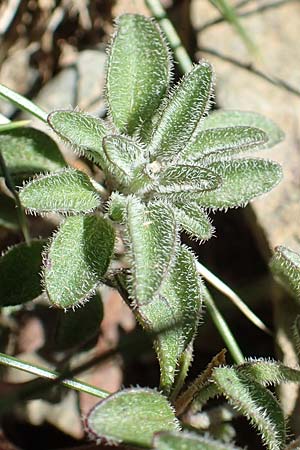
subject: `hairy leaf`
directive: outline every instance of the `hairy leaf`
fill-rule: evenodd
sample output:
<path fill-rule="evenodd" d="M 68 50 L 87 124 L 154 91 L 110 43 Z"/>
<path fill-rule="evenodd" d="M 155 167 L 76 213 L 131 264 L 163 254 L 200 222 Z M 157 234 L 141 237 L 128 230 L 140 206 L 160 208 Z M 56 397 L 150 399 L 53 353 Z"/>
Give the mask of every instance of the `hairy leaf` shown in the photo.
<path fill-rule="evenodd" d="M 155 434 L 153 441 L 153 445 L 154 449 L 161 450 L 241 450 L 241 448 L 219 441 L 214 440 L 207 437 L 202 437 L 197 434 L 184 432 L 185 433 L 175 432 L 167 432 L 163 431 Z"/>
<path fill-rule="evenodd" d="M 44 258 L 44 284 L 51 303 L 60 308 L 69 308 L 85 302 L 92 294 L 106 272 L 112 255 L 115 237 L 113 228 L 104 218 L 95 216 L 73 216 L 66 219 L 54 237 L 47 253 Z"/>
<path fill-rule="evenodd" d="M 59 316 L 55 336 L 55 351 L 63 351 L 74 348 L 87 349 L 86 345 L 93 338 L 97 338 L 100 330 L 100 324 L 103 318 L 103 304 L 100 296 L 97 292 L 82 308 L 78 308 L 73 311 L 69 310 L 66 312 L 59 310 L 58 313 Z M 92 345 L 96 344 L 93 340 Z"/>
<path fill-rule="evenodd" d="M 18 230 L 19 228 L 18 217 L 17 218 L 16 206 L 14 200 L 9 197 L 5 195 L 0 193 L 0 227 L 3 227 L 12 230 Z"/>
<path fill-rule="evenodd" d="M 161 378 L 161 387 L 166 394 L 169 394 L 174 382 L 175 375 L 179 359 L 195 335 L 201 311 L 202 297 L 201 281 L 197 273 L 193 255 L 184 247 L 179 247 L 177 254 L 175 263 L 168 278 L 162 287 L 160 295 L 155 298 L 147 305 L 138 308 L 137 313 L 140 320 L 144 328 L 152 333 L 157 333 L 154 343 L 160 364 Z"/>
<path fill-rule="evenodd" d="M 53 171 L 63 168 L 66 164 L 62 156 L 56 143 L 46 134 L 39 130 L 27 127 L 8 130 L 0 133 L 0 148 L 7 167 L 11 175 L 25 176 L 29 176 L 33 174 L 42 172 Z M 3 175 L 0 168 L 0 176 L 4 176 Z"/>
<path fill-rule="evenodd" d="M 133 388 L 123 390 L 110 396 L 96 405 L 91 411 L 87 418 L 87 428 L 91 438 L 102 440 L 117 444 L 120 443 L 145 447 L 152 447 L 152 438 L 154 433 L 163 430 L 176 431 L 179 427 L 171 406 L 165 397 L 156 391 L 149 389 Z"/>
<path fill-rule="evenodd" d="M 282 173 L 281 166 L 274 162 L 257 158 L 255 159 L 241 159 L 230 161 L 223 161 L 212 163 L 208 167 L 222 179 L 222 183 L 220 187 L 215 190 L 201 193 L 197 195 L 197 203 L 201 206 L 214 209 L 224 209 L 246 205 L 252 199 L 267 192 L 277 185 L 282 177 Z"/>
<path fill-rule="evenodd" d="M 258 128 L 264 131 L 268 137 L 268 141 L 260 146 L 260 148 L 270 148 L 283 140 L 284 134 L 278 126 L 271 120 L 255 112 L 227 110 L 219 110 L 213 112 L 207 117 L 203 123 L 203 129 L 224 127 L 245 126 Z"/>
<path fill-rule="evenodd" d="M 0 306 L 10 306 L 22 304 L 32 300 L 41 294 L 42 290 L 39 275 L 42 263 L 42 251 L 45 244 L 45 240 L 32 240 L 30 246 L 23 242 L 11 248 L 0 257 Z"/>
<path fill-rule="evenodd" d="M 251 378 L 247 378 L 233 368 L 225 367 L 215 369 L 212 377 L 221 392 L 235 408 L 249 419 L 253 426 L 255 426 L 261 434 L 264 442 L 270 450 L 279 450 L 283 448 L 286 436 L 285 421 L 281 408 L 278 402 L 275 398 L 272 393 Z"/>
<path fill-rule="evenodd" d="M 87 213 L 97 208 L 100 204 L 100 198 L 89 177 L 84 173 L 78 170 L 70 169 L 65 170 L 50 174 L 38 177 L 27 183 L 20 191 L 20 199 L 23 206 L 31 213 L 46 213 L 50 212 L 69 213 L 75 214 L 78 213 Z"/>
<path fill-rule="evenodd" d="M 134 180 L 135 176 L 138 176 L 138 168 L 144 160 L 143 153 L 143 149 L 133 140 L 127 137 L 114 135 L 104 138 L 103 143 L 103 147 L 107 158 L 113 168 L 114 174 L 120 183 L 127 185 Z"/>
<path fill-rule="evenodd" d="M 146 304 L 152 301 L 159 291 L 163 282 L 168 274 L 174 258 L 177 241 L 177 233 L 174 215 L 169 206 L 159 202 L 153 202 L 146 206 L 136 197 L 128 197 L 127 205 L 124 211 L 124 221 L 126 236 L 131 262 L 131 278 L 129 284 L 129 289 L 132 299 L 139 305 Z"/>
<path fill-rule="evenodd" d="M 294 297 L 300 300 L 300 255 L 286 247 L 282 246 L 278 246 L 275 250 L 275 254 L 271 260 L 270 265 L 272 271 Z"/>
<path fill-rule="evenodd" d="M 257 382 L 263 385 L 267 386 L 272 385 L 276 386 L 282 383 L 291 382 L 300 383 L 300 370 L 291 368 L 277 361 L 272 360 L 254 359 L 249 358 L 247 362 L 237 367 L 238 372 L 245 376 L 249 378 L 253 378 Z"/>
<path fill-rule="evenodd" d="M 200 121 L 204 113 L 207 111 L 212 91 L 213 75 L 211 66 L 207 62 L 202 61 L 192 69 L 192 71 L 186 75 L 173 91 L 161 111 L 159 111 L 160 117 L 154 129 L 151 142 L 149 146 L 149 151 L 152 156 L 152 160 L 170 160 L 178 157 L 178 153 L 182 151 L 194 133 L 196 133 L 200 125 Z"/>
<path fill-rule="evenodd" d="M 184 150 L 181 156 L 182 160 L 199 161 L 210 159 L 217 160 L 243 152 L 253 148 L 256 149 L 263 143 L 267 142 L 268 138 L 267 134 L 263 131 L 257 128 L 242 126 L 235 127 L 229 127 L 201 130 L 189 145 Z"/>
<path fill-rule="evenodd" d="M 118 130 L 131 135 L 145 123 L 146 126 L 157 109 L 168 88 L 170 77 L 170 58 L 167 46 L 159 28 L 153 20 L 139 15 L 126 14 L 119 17 L 116 34 L 113 39 L 109 56 L 107 71 L 107 100 L 113 121 Z"/>
<path fill-rule="evenodd" d="M 74 151 L 99 165 L 105 170 L 107 166 L 107 162 L 102 147 L 102 141 L 105 135 L 109 133 L 109 129 L 104 121 L 100 119 L 82 112 L 74 111 L 68 111 L 58 110 L 49 114 L 48 119 L 48 123 L 57 134 L 61 138 L 68 143 L 71 144 Z"/>
<path fill-rule="evenodd" d="M 202 208 L 194 202 L 187 202 L 185 203 L 181 203 L 175 204 L 174 212 L 177 222 L 179 222 L 183 230 L 187 232 L 191 236 L 195 237 L 201 241 L 207 240 L 211 238 L 214 232 L 214 228 L 211 223 L 209 218 Z"/>
<path fill-rule="evenodd" d="M 160 173 L 157 183 L 153 189 L 162 194 L 169 194 L 175 198 L 180 198 L 180 194 L 195 194 L 204 191 L 216 189 L 221 183 L 221 178 L 212 171 L 200 166 L 188 165 L 174 165 L 167 168 Z"/>

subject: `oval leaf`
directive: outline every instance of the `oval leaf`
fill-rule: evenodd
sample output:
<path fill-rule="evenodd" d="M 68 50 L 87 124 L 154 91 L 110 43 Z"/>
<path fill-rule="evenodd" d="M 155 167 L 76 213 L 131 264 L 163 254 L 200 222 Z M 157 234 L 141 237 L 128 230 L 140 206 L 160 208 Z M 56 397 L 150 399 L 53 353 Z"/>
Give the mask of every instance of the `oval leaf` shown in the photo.
<path fill-rule="evenodd" d="M 268 148 L 272 147 L 284 139 L 284 134 L 280 128 L 271 120 L 255 112 L 227 110 L 220 110 L 212 112 L 204 121 L 202 128 L 204 129 L 239 126 L 246 126 L 258 128 L 264 131 L 268 138 L 267 142 L 260 145 L 260 148 Z"/>
<path fill-rule="evenodd" d="M 214 229 L 208 216 L 200 206 L 193 202 L 189 202 L 185 203 L 176 203 L 174 211 L 176 220 L 180 225 L 185 232 L 192 237 L 195 237 L 201 241 L 205 241 L 209 239 L 213 236 Z"/>
<path fill-rule="evenodd" d="M 84 173 L 78 170 L 71 169 L 67 169 L 62 171 L 42 176 L 39 177 L 27 183 L 20 191 L 20 199 L 23 206 L 31 213 L 37 213 L 41 214 L 45 213 L 54 212 L 69 214 L 88 213 L 100 206 L 101 200 L 89 177 Z"/>
<path fill-rule="evenodd" d="M 279 246 L 275 248 L 275 253 L 270 263 L 271 270 L 282 283 L 294 297 L 300 301 L 300 255 L 286 247 L 282 246 Z"/>
<path fill-rule="evenodd" d="M 241 448 L 225 443 L 191 433 L 183 432 L 185 433 L 175 432 L 164 432 L 159 433 L 155 434 L 153 442 L 154 449 L 161 450 L 242 450 Z"/>
<path fill-rule="evenodd" d="M 253 148 L 256 149 L 268 140 L 267 134 L 263 131 L 257 128 L 242 126 L 236 127 L 219 128 L 204 130 L 199 132 L 191 144 L 186 147 L 182 155 L 182 160 L 200 161 L 204 158 L 209 160 L 208 157 L 215 161 L 226 157 L 235 155 Z"/>
<path fill-rule="evenodd" d="M 162 110 L 157 113 L 161 115 L 154 129 L 151 142 L 149 146 L 149 151 L 153 159 L 163 160 L 165 161 L 178 157 L 178 152 L 182 151 L 185 146 L 199 127 L 201 118 L 207 110 L 212 92 L 213 78 L 212 68 L 207 62 L 203 61 L 197 65 L 182 79 L 181 83 L 176 86 Z"/>
<path fill-rule="evenodd" d="M 100 330 L 100 324 L 103 318 L 103 304 L 100 296 L 97 292 L 83 308 L 78 308 L 74 310 L 69 310 L 66 312 L 62 311 L 58 311 L 59 316 L 55 336 L 55 351 L 64 351 L 78 347 L 78 348 L 87 350 L 87 346 L 93 338 L 97 338 Z M 95 344 L 94 339 L 91 345 Z"/>
<path fill-rule="evenodd" d="M 152 301 L 159 291 L 169 271 L 174 259 L 176 245 L 178 240 L 175 219 L 172 210 L 166 205 L 159 202 L 151 203 L 147 206 L 140 201 L 137 197 L 128 197 L 123 217 L 131 262 L 131 275 L 129 283 L 129 291 L 132 299 L 139 305 L 146 304 Z"/>
<path fill-rule="evenodd" d="M 101 217 L 91 216 L 75 216 L 67 218 L 55 235 L 47 253 L 44 258 L 44 284 L 51 303 L 61 308 L 69 308 L 85 302 L 92 294 L 106 272 L 113 252 L 115 235 L 112 227 L 106 220 Z"/>
<path fill-rule="evenodd" d="M 41 294 L 42 290 L 40 281 L 40 271 L 42 264 L 42 251 L 45 244 L 45 240 L 32 240 L 30 246 L 23 242 L 11 248 L 0 257 L 0 306 L 12 306 L 22 304 L 32 300 Z"/>
<path fill-rule="evenodd" d="M 264 442 L 270 450 L 279 450 L 283 448 L 285 443 L 286 432 L 284 415 L 278 402 L 275 398 L 272 393 L 251 378 L 248 379 L 233 368 L 225 367 L 215 369 L 212 378 L 215 382 L 222 393 L 236 409 L 248 418 L 253 426 L 255 426 L 261 434 Z"/>
<path fill-rule="evenodd" d="M 169 394 L 173 384 L 179 359 L 189 344 L 193 339 L 196 332 L 200 316 L 202 301 L 202 296 L 201 281 L 196 269 L 193 255 L 189 252 L 187 248 L 181 246 L 178 250 L 175 263 L 166 281 L 162 287 L 160 295 L 147 305 L 142 306 L 137 309 L 138 318 L 145 329 L 156 335 L 154 342 L 160 365 L 161 377 L 161 387 L 165 394 Z"/>
<path fill-rule="evenodd" d="M 42 172 L 54 171 L 63 168 L 66 164 L 62 156 L 56 143 L 46 134 L 39 130 L 28 127 L 24 127 L 6 131 L 0 133 L 0 148 L 8 169 L 11 175 L 28 176 Z M 0 176 L 4 176 L 3 175 L 0 168 Z"/>
<path fill-rule="evenodd" d="M 239 160 L 214 162 L 207 167 L 214 171 L 222 180 L 221 186 L 215 190 L 204 192 L 197 195 L 197 203 L 204 207 L 214 209 L 225 209 L 233 207 L 244 206 L 252 199 L 267 192 L 277 185 L 282 177 L 281 165 L 271 161 L 259 159 L 237 159 Z"/>
<path fill-rule="evenodd" d="M 165 397 L 154 390 L 133 388 L 124 390 L 110 396 L 96 405 L 89 414 L 86 421 L 87 428 L 91 438 L 111 442 L 116 444 L 122 443 L 146 447 L 152 447 L 152 438 L 154 433 L 163 430 L 176 431 L 179 427 L 172 408 Z"/>
<path fill-rule="evenodd" d="M 105 135 L 109 133 L 108 127 L 103 120 L 81 112 L 75 111 L 55 111 L 49 114 L 47 119 L 49 124 L 58 135 L 61 138 L 66 142 L 72 145 L 73 150 L 78 154 L 100 165 L 104 170 L 107 166 L 107 164 L 102 147 L 102 141 Z"/>
<path fill-rule="evenodd" d="M 158 107 L 168 88 L 170 77 L 170 58 L 167 46 L 159 28 L 153 20 L 139 15 L 125 14 L 119 18 L 116 33 L 113 39 L 108 61 L 107 76 L 107 99 L 113 122 L 119 131 L 131 135 L 145 123 L 146 125 Z"/>

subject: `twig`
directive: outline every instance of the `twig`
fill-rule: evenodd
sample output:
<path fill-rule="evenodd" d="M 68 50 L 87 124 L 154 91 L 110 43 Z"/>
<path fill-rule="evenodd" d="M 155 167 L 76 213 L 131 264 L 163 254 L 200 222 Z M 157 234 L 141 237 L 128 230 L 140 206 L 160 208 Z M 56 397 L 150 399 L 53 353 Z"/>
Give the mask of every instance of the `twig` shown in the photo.
<path fill-rule="evenodd" d="M 260 70 L 255 68 L 252 64 L 243 63 L 240 61 L 229 56 L 223 54 L 212 48 L 200 46 L 199 49 L 200 52 L 207 53 L 217 57 L 218 58 L 223 60 L 243 69 L 248 71 L 261 78 L 269 82 L 273 85 L 277 87 L 281 88 L 299 97 L 300 97 L 300 91 L 292 86 L 288 83 L 281 79 L 273 76 L 268 75 Z"/>
<path fill-rule="evenodd" d="M 246 17 L 260 13 L 266 11 L 266 10 L 280 7 L 287 3 L 297 0 L 279 0 L 279 1 L 272 3 L 258 6 L 258 7 L 254 9 L 249 11 L 241 12 L 239 13 L 237 10 L 237 16 L 240 17 Z M 220 16 L 212 20 L 208 21 L 199 27 L 194 30 L 197 32 L 202 32 L 206 29 L 212 26 L 216 25 L 225 21 L 227 19 L 223 16 Z M 244 0 L 239 3 L 235 8 L 236 10 L 240 8 L 246 4 L 249 3 L 249 0 Z"/>
<path fill-rule="evenodd" d="M 196 261 L 196 267 L 199 274 L 217 289 L 221 292 L 234 303 L 241 312 L 256 326 L 263 331 L 272 336 L 272 332 L 250 309 L 234 291 L 221 280 L 198 261 Z"/>
<path fill-rule="evenodd" d="M 166 13 L 159 0 L 145 0 L 146 4 L 155 18 L 159 23 L 167 38 L 170 46 L 174 54 L 175 58 L 178 62 L 180 70 L 184 74 L 190 71 L 192 67 L 192 61 L 188 53 L 182 44 L 179 36 L 173 25 L 169 19 Z"/>
<path fill-rule="evenodd" d="M 214 323 L 225 343 L 232 357 L 236 364 L 244 364 L 245 360 L 240 348 L 229 327 L 227 323 L 219 311 L 206 287 L 205 288 L 205 295 L 204 295 L 206 307 Z"/>

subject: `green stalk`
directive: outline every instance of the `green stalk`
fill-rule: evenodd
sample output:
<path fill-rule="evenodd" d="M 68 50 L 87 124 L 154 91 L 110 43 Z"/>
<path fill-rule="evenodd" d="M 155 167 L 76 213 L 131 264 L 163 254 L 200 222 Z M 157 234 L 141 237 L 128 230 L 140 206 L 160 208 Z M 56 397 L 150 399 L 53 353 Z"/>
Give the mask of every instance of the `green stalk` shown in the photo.
<path fill-rule="evenodd" d="M 238 344 L 226 322 L 214 302 L 209 292 L 205 286 L 205 304 L 210 315 L 214 323 L 226 345 L 232 357 L 236 364 L 243 364 L 245 361 L 244 357 Z"/>
<path fill-rule="evenodd" d="M 22 206 L 19 197 L 18 192 L 16 191 L 14 183 L 7 167 L 4 159 L 0 149 L 0 167 L 4 175 L 5 181 L 7 187 L 11 192 L 14 197 L 16 203 L 17 209 L 17 213 L 19 222 L 25 241 L 29 246 L 30 244 L 30 236 L 26 217 Z"/>
<path fill-rule="evenodd" d="M 47 123 L 47 113 L 32 102 L 26 98 L 5 86 L 0 83 L 0 98 L 6 99 L 11 103 L 15 104 L 19 109 L 26 111 L 30 113 L 42 121 Z"/>
<path fill-rule="evenodd" d="M 102 399 L 106 398 L 111 393 L 100 389 L 74 378 L 65 378 L 60 380 L 61 375 L 55 371 L 49 370 L 30 363 L 25 362 L 14 357 L 0 353 L 0 364 L 26 372 L 47 380 L 52 380 L 54 383 L 59 380 L 61 385 L 67 388 L 86 393 Z M 6 396 L 3 396 L 0 402 L 0 412 L 9 409 L 17 401 L 28 399 L 28 395 L 35 394 L 49 386 L 50 385 L 43 380 L 34 380 L 30 386 L 30 384 L 17 390 Z"/>
<path fill-rule="evenodd" d="M 190 71 L 193 65 L 192 61 L 188 53 L 182 44 L 179 36 L 173 25 L 169 19 L 164 9 L 159 0 L 145 0 L 146 4 L 164 32 L 166 36 L 170 46 L 179 65 L 180 71 L 184 74 Z"/>

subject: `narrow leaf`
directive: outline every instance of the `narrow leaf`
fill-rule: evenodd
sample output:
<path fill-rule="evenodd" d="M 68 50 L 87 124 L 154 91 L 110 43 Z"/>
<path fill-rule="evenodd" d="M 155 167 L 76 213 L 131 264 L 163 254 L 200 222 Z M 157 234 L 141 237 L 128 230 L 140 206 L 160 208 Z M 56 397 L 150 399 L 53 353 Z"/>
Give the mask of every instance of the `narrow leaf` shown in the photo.
<path fill-rule="evenodd" d="M 272 271 L 293 296 L 299 300 L 300 300 L 300 255 L 286 247 L 282 246 L 278 246 L 275 250 L 275 254 L 271 260 L 270 265 Z"/>
<path fill-rule="evenodd" d="M 18 217 L 17 218 L 16 206 L 14 200 L 9 197 L 5 195 L 0 193 L 0 227 L 3 227 L 12 230 L 18 230 L 19 228 Z"/>
<path fill-rule="evenodd" d="M 212 67 L 207 62 L 202 61 L 192 69 L 175 88 L 171 94 L 163 109 L 159 111 L 160 117 L 153 132 L 152 139 L 149 147 L 149 151 L 152 156 L 152 160 L 156 159 L 166 161 L 178 157 L 178 153 L 184 148 L 194 133 L 198 130 L 202 116 L 207 111 L 212 91 L 213 79 Z"/>
<path fill-rule="evenodd" d="M 58 323 L 55 335 L 55 351 L 64 351 L 78 347 L 78 348 L 87 350 L 87 345 L 92 338 L 97 338 L 100 330 L 100 324 L 103 318 L 103 304 L 100 296 L 97 292 L 84 307 L 75 309 L 74 311 L 70 310 L 65 312 L 60 310 L 58 312 Z M 96 344 L 93 340 L 92 345 Z"/>
<path fill-rule="evenodd" d="M 285 421 L 280 405 L 271 392 L 252 379 L 248 379 L 234 369 L 234 368 L 224 367 L 215 369 L 212 377 L 221 392 L 235 408 L 249 419 L 253 426 L 255 426 L 261 434 L 264 442 L 270 450 L 279 450 L 284 447 L 286 434 Z"/>
<path fill-rule="evenodd" d="M 280 128 L 271 120 L 255 112 L 227 110 L 219 110 L 213 112 L 204 120 L 202 129 L 226 127 L 246 126 L 258 128 L 264 131 L 268 137 L 268 141 L 259 147 L 262 148 L 268 148 L 272 147 L 283 140 L 284 134 Z"/>
<path fill-rule="evenodd" d="M 87 427 L 90 437 L 100 442 L 102 441 L 117 444 L 122 443 L 150 448 L 152 445 L 152 438 L 154 433 L 162 430 L 173 431 L 178 430 L 179 427 L 171 406 L 163 395 L 153 390 L 147 389 L 132 388 L 124 390 L 110 396 L 96 405 L 89 414 L 86 421 Z"/>
<path fill-rule="evenodd" d="M 31 213 L 40 213 L 38 214 L 53 212 L 66 213 L 86 213 L 92 211 L 100 205 L 101 200 L 89 177 L 81 171 L 72 169 L 65 169 L 65 170 L 50 174 L 38 177 L 27 183 L 20 191 L 20 199 L 23 206 Z"/>
<path fill-rule="evenodd" d="M 42 258 L 41 253 L 46 241 L 40 240 L 32 240 L 30 246 L 23 242 L 11 248 L 0 257 L 0 306 L 12 306 L 22 304 L 32 300 L 41 294 L 42 290 L 39 275 L 42 263 Z"/>
<path fill-rule="evenodd" d="M 157 184 L 152 188 L 161 194 L 170 194 L 175 196 L 175 198 L 179 198 L 180 194 L 195 194 L 204 191 L 216 189 L 221 183 L 221 178 L 212 171 L 200 166 L 188 165 L 176 165 L 168 167 L 162 171 L 158 179 Z"/>
<path fill-rule="evenodd" d="M 161 377 L 161 387 L 166 394 L 169 394 L 174 382 L 175 375 L 179 359 L 189 344 L 194 338 L 197 328 L 201 310 L 202 298 L 202 292 L 201 281 L 196 271 L 193 255 L 184 247 L 179 247 L 175 263 L 168 278 L 162 287 L 160 295 L 155 298 L 147 305 L 138 308 L 137 311 L 138 316 L 144 328 L 152 333 L 158 334 L 154 342 L 160 365 Z"/>
<path fill-rule="evenodd" d="M 51 303 L 61 308 L 69 308 L 85 302 L 92 294 L 106 272 L 112 255 L 115 237 L 113 228 L 106 220 L 101 217 L 93 216 L 74 216 L 66 219 L 54 237 L 47 253 L 44 258 L 44 284 Z"/>
<path fill-rule="evenodd" d="M 214 162 L 207 167 L 215 172 L 222 180 L 222 185 L 215 190 L 204 192 L 197 195 L 197 203 L 201 206 L 213 209 L 224 209 L 246 205 L 252 199 L 267 192 L 277 185 L 282 177 L 281 165 L 271 161 L 259 159 L 237 159 L 239 160 Z"/>
<path fill-rule="evenodd" d="M 200 131 L 195 138 L 185 149 L 181 157 L 183 160 L 200 161 L 204 158 L 206 160 L 210 158 L 214 160 L 234 155 L 252 149 L 257 149 L 268 140 L 267 134 L 263 131 L 257 128 L 242 126 L 237 126 L 235 127 L 217 128 Z"/>
<path fill-rule="evenodd" d="M 64 111 L 53 111 L 48 117 L 48 123 L 61 139 L 70 144 L 75 152 L 100 165 L 104 170 L 107 166 L 107 162 L 102 147 L 102 141 L 105 135 L 109 133 L 109 129 L 104 121 L 100 119 L 84 113 L 76 111 Z"/>
<path fill-rule="evenodd" d="M 194 202 L 189 202 L 185 203 L 181 203 L 175 204 L 174 212 L 177 221 L 181 226 L 184 231 L 188 233 L 191 237 L 195 237 L 201 241 L 209 240 L 213 235 L 214 229 L 208 216 L 200 206 Z"/>
<path fill-rule="evenodd" d="M 124 212 L 124 222 L 126 233 L 126 238 L 129 249 L 129 253 L 131 261 L 131 278 L 129 284 L 129 289 L 132 299 L 139 305 L 146 304 L 152 301 L 160 290 L 161 286 L 167 275 L 173 262 L 177 240 L 177 232 L 173 211 L 166 205 L 159 202 L 153 202 L 146 206 L 136 197 L 128 197 L 126 208 Z"/>
<path fill-rule="evenodd" d="M 109 56 L 107 74 L 107 98 L 110 112 L 114 123 L 119 131 L 131 135 L 145 123 L 146 126 L 157 109 L 168 88 L 170 77 L 170 58 L 167 46 L 160 30 L 156 23 L 152 20 L 140 15 L 126 14 L 119 18 L 116 33 L 113 39 Z"/>
<path fill-rule="evenodd" d="M 292 382 L 296 383 L 300 383 L 300 370 L 291 368 L 277 361 L 272 360 L 254 359 L 249 358 L 246 363 L 241 365 L 237 367 L 238 372 L 245 376 L 249 378 L 253 378 L 257 382 L 265 386 L 271 385 L 276 386 L 282 383 Z"/>
<path fill-rule="evenodd" d="M 211 439 L 207 437 L 203 437 L 193 433 L 168 432 L 164 431 L 155 434 L 153 441 L 153 445 L 154 449 L 161 450 L 241 450 L 241 448 L 225 443 Z"/>
<path fill-rule="evenodd" d="M 66 165 L 57 145 L 48 135 L 39 130 L 28 127 L 23 127 L 0 132 L 0 148 L 6 164 L 11 175 L 28 176 L 37 173 L 57 170 L 62 168 Z M 0 176 L 4 176 L 3 175 L 0 169 Z"/>

